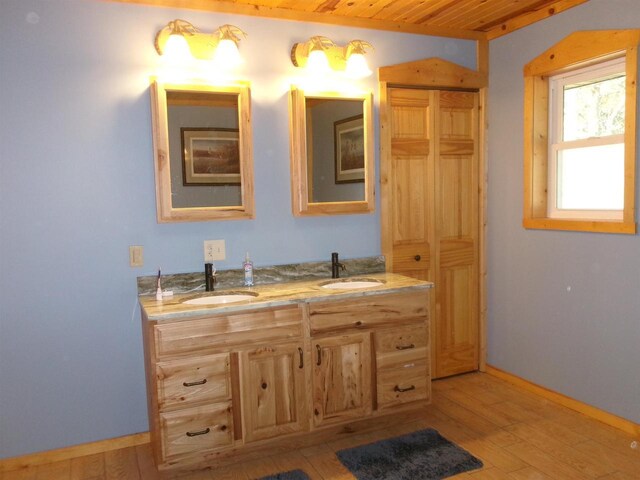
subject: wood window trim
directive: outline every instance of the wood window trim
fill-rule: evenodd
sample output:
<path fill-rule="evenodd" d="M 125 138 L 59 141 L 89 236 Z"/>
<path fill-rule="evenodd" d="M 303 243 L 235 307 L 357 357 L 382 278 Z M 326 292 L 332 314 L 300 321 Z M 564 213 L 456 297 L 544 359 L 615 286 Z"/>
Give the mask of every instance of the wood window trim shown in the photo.
<path fill-rule="evenodd" d="M 610 233 L 635 234 L 637 229 L 635 218 L 636 160 L 636 142 L 637 128 L 636 119 L 638 63 L 638 46 L 640 42 L 640 29 L 627 30 L 587 31 L 575 32 L 524 66 L 524 195 L 523 224 L 524 228 Z M 577 220 L 548 218 L 547 210 L 549 114 L 549 77 L 561 73 L 616 57 L 624 57 L 626 68 L 625 141 L 625 180 L 623 217 L 622 221 L 606 220 Z"/>

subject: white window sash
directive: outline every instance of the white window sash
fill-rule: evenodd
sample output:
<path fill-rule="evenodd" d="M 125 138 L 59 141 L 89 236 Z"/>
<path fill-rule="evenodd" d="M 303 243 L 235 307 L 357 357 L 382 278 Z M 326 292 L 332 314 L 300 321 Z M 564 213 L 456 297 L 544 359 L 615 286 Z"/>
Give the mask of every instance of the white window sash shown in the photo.
<path fill-rule="evenodd" d="M 549 218 L 568 219 L 623 220 L 623 210 L 573 210 L 557 208 L 557 169 L 558 153 L 565 150 L 619 144 L 624 144 L 624 134 L 606 136 L 567 141 L 562 140 L 563 133 L 564 91 L 564 85 L 578 83 L 606 77 L 608 75 L 625 74 L 625 65 L 624 58 L 618 58 L 590 68 L 586 71 L 568 72 L 550 78 L 550 96 L 549 123 L 550 129 L 548 167 L 548 186 L 547 199 L 548 203 L 547 212 Z"/>

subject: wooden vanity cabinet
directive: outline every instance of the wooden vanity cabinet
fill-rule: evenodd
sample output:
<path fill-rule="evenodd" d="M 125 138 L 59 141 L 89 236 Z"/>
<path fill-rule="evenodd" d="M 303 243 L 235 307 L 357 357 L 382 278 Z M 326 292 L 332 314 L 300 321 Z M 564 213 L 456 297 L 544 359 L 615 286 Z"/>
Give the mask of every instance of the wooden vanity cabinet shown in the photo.
<path fill-rule="evenodd" d="M 386 414 L 391 407 L 399 407 L 419 401 L 425 403 L 430 400 L 429 340 L 428 319 L 428 300 L 426 291 L 377 295 L 339 301 L 328 301 L 309 304 L 309 320 L 311 336 L 312 352 L 315 357 L 313 379 L 313 415 L 315 427 L 339 423 L 372 415 Z"/>
<path fill-rule="evenodd" d="M 393 292 L 337 300 L 307 301 L 299 304 L 196 317 L 151 321 L 143 314 L 151 439 L 156 463 L 160 469 L 218 462 L 227 457 L 255 456 L 259 452 L 282 451 L 380 425 L 381 421 L 392 422 L 406 413 L 412 420 L 430 400 L 429 330 L 427 289 Z"/>
<path fill-rule="evenodd" d="M 247 442 L 307 429 L 304 376 L 298 369 L 299 350 L 303 348 L 302 306 L 292 306 L 157 322 L 147 320 L 143 312 L 150 426 L 154 457 L 159 468 L 200 462 L 236 448 Z"/>

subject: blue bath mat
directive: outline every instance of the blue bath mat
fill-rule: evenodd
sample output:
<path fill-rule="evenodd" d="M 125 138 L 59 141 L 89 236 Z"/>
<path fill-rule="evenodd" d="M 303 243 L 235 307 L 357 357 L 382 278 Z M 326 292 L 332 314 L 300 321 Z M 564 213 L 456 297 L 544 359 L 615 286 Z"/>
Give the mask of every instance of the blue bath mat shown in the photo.
<path fill-rule="evenodd" d="M 298 469 L 294 470 L 276 474 L 262 477 L 258 480 L 310 480 L 306 473 L 303 471 Z"/>
<path fill-rule="evenodd" d="M 483 467 L 483 463 L 463 449 L 441 436 L 436 430 L 426 429 L 417 432 L 353 448 L 338 451 L 337 455 L 340 460 L 358 480 L 436 480 Z"/>

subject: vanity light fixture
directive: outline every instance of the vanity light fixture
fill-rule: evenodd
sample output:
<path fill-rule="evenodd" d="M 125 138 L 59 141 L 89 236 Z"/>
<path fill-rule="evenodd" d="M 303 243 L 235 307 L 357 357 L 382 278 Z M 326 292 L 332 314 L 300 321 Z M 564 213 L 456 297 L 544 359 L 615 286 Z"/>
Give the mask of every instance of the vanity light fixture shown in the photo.
<path fill-rule="evenodd" d="M 299 67 L 305 67 L 314 74 L 326 73 L 332 70 L 345 71 L 348 76 L 354 78 L 362 78 L 371 75 L 372 72 L 368 66 L 365 57 L 368 48 L 374 49 L 371 44 L 362 40 L 352 40 L 344 47 L 337 46 L 331 39 L 321 36 L 313 36 L 309 41 L 294 44 L 291 51 L 291 59 L 294 66 Z"/>
<path fill-rule="evenodd" d="M 183 61 L 190 56 L 202 60 L 212 60 L 218 65 L 225 68 L 234 68 L 243 62 L 238 49 L 238 44 L 241 39 L 241 35 L 246 38 L 246 33 L 237 27 L 227 24 L 220 27 L 211 34 L 204 33 L 185 20 L 177 19 L 170 22 L 156 34 L 154 45 L 158 54 L 174 59 L 178 62 Z"/>

